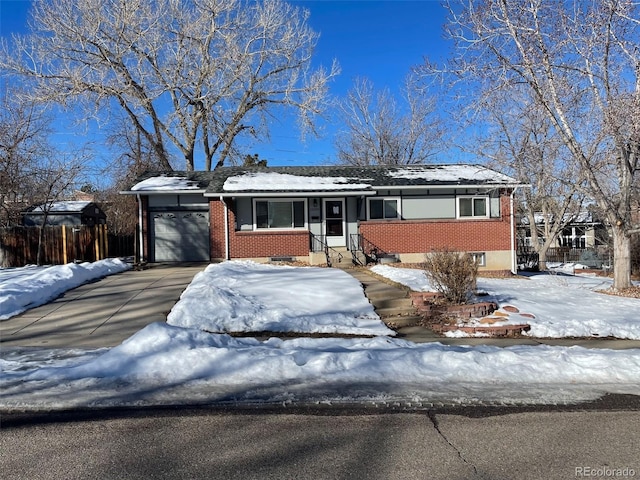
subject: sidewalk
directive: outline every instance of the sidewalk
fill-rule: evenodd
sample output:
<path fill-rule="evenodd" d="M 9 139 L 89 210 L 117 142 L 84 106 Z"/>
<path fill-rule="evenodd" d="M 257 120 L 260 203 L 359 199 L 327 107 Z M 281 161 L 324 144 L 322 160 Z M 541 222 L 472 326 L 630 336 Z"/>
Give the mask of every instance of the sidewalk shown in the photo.
<path fill-rule="evenodd" d="M 139 271 L 131 270 L 112 275 L 68 291 L 52 302 L 29 310 L 9 321 L 0 322 L 0 349 L 11 347 L 80 348 L 92 348 L 109 347 L 117 345 L 150 323 L 166 321 L 166 316 L 196 273 L 204 269 L 206 264 L 181 266 L 159 266 Z"/>
<path fill-rule="evenodd" d="M 397 338 L 417 343 L 438 342 L 447 345 L 465 345 L 472 346 L 487 345 L 505 347 L 519 345 L 579 346 L 587 348 L 623 349 L 640 348 L 640 340 L 634 340 L 603 338 L 578 338 L 544 339 L 527 337 L 493 338 L 484 337 L 480 338 L 451 338 L 440 336 L 427 327 L 415 325 L 419 321 L 411 305 L 411 301 L 408 296 L 408 289 L 382 281 L 366 269 L 356 268 L 344 270 L 362 283 L 365 293 L 379 315 L 386 323 L 394 325 L 398 333 Z"/>

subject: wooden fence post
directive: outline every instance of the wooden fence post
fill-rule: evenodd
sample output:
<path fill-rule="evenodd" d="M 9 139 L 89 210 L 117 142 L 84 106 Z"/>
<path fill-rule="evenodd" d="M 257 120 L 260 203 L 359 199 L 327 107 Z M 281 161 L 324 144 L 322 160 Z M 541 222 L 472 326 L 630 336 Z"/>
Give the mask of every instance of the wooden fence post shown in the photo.
<path fill-rule="evenodd" d="M 96 261 L 100 260 L 99 259 L 100 254 L 99 241 L 99 232 L 98 227 L 99 226 L 95 225 L 91 228 L 91 232 L 93 237 L 95 260 Z"/>
<path fill-rule="evenodd" d="M 108 228 L 106 224 L 102 224 L 103 230 L 103 245 L 104 249 L 103 252 L 104 258 L 108 258 L 109 254 L 108 233 Z"/>
<path fill-rule="evenodd" d="M 66 226 L 62 225 L 61 235 L 62 237 L 62 264 L 64 265 L 68 263 L 67 260 L 67 254 L 66 233 Z"/>

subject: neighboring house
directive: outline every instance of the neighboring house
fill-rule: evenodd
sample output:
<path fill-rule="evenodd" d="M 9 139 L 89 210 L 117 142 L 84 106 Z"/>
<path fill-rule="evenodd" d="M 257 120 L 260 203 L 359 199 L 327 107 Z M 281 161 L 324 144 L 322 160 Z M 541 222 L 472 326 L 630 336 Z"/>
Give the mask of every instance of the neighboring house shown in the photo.
<path fill-rule="evenodd" d="M 47 216 L 46 224 L 54 226 L 62 225 L 73 226 L 85 225 L 90 226 L 106 224 L 106 215 L 95 203 L 87 201 L 57 201 L 48 206 L 39 205 L 32 208 L 23 214 L 23 224 L 26 226 L 41 226 L 44 222 L 45 212 Z"/>
<path fill-rule="evenodd" d="M 567 217 L 568 222 L 551 244 L 546 253 L 546 262 L 579 263 L 591 268 L 598 268 L 610 264 L 609 237 L 609 229 L 604 223 L 595 217 L 592 212 L 584 210 L 572 217 Z M 522 268 L 539 268 L 538 261 L 538 254 L 534 248 L 528 217 L 523 217 L 517 224 L 518 262 Z M 540 232 L 544 232 L 544 216 L 540 213 L 535 213 L 535 220 Z M 546 240 L 542 234 L 538 240 L 541 244 Z"/>
<path fill-rule="evenodd" d="M 318 264 L 341 262 L 365 263 L 372 260 L 396 260 L 412 263 L 421 262 L 428 251 L 444 249 L 474 253 L 482 270 L 515 271 L 515 222 L 512 214 L 513 192 L 521 185 L 515 179 L 478 165 L 421 165 L 417 166 L 380 166 L 364 167 L 342 166 L 276 167 L 265 168 L 225 167 L 208 172 L 145 173 L 125 194 L 134 194 L 138 197 L 141 229 L 140 242 L 143 259 L 152 262 L 177 261 L 215 261 L 227 259 L 251 259 L 262 261 L 289 259 Z"/>
<path fill-rule="evenodd" d="M 605 245 L 609 236 L 606 226 L 589 211 L 582 211 L 569 221 L 551 245 L 552 248 L 563 247 L 577 249 L 593 249 Z M 518 238 L 521 244 L 528 247 L 532 245 L 531 233 L 528 219 L 525 215 L 521 219 L 518 225 Z M 544 218 L 541 213 L 535 213 L 535 220 L 539 230 L 543 232 Z M 539 241 L 544 242 L 544 237 L 541 236 Z"/>

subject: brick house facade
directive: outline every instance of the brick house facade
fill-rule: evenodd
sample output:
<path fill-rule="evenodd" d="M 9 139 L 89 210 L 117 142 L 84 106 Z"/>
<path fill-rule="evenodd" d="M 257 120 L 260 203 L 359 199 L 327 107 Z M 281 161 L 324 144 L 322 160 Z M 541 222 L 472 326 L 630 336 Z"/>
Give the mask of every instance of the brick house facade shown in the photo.
<path fill-rule="evenodd" d="M 267 261 L 286 258 L 316 264 L 329 263 L 338 256 L 343 261 L 358 263 L 388 259 L 413 263 L 421 261 L 429 251 L 444 249 L 474 253 L 482 270 L 515 270 L 514 218 L 512 214 L 513 192 L 521 185 L 512 178 L 477 165 L 423 165 L 417 166 L 339 167 L 224 167 L 211 172 L 146 173 L 127 193 L 138 196 L 143 258 L 147 261 L 220 261 L 228 259 L 249 259 Z"/>

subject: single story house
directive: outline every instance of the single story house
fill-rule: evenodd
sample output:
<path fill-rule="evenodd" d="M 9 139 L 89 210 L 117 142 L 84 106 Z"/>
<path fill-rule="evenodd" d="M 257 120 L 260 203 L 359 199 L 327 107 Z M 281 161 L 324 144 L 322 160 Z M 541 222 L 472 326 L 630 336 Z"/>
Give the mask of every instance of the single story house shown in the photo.
<path fill-rule="evenodd" d="M 446 249 L 474 253 L 482 270 L 515 271 L 515 226 L 513 212 L 513 194 L 522 183 L 482 165 L 461 165 L 371 166 L 225 167 L 209 171 L 146 172 L 124 194 L 137 195 L 142 259 L 149 262 L 214 261 L 229 259 L 252 259 L 257 261 L 298 260 L 312 264 L 359 263 L 394 260 L 413 263 L 421 262 L 428 251 Z"/>
<path fill-rule="evenodd" d="M 26 226 L 42 226 L 44 222 L 45 214 L 47 214 L 46 225 L 55 226 L 63 225 L 72 226 L 86 225 L 88 226 L 101 225 L 106 223 L 106 215 L 98 205 L 90 201 L 59 201 L 46 205 L 40 205 L 33 207 L 28 211 L 23 214 L 23 224 Z"/>

